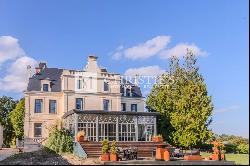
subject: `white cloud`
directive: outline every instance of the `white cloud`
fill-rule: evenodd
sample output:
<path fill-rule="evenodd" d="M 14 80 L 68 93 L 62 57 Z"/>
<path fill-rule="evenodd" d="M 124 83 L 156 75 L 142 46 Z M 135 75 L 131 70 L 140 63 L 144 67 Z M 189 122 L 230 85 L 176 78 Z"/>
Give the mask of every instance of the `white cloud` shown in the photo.
<path fill-rule="evenodd" d="M 0 65 L 5 62 L 9 60 L 13 60 L 19 57 L 25 56 L 25 52 L 24 51 L 20 46 L 17 39 L 10 36 L 0 36 Z"/>
<path fill-rule="evenodd" d="M 130 76 L 134 76 L 138 74 L 138 75 L 143 76 L 156 76 L 161 74 L 164 73 L 164 70 L 159 67 L 160 66 L 155 65 L 154 66 L 150 66 L 135 68 L 131 68 L 126 70 L 124 74 L 125 75 Z"/>
<path fill-rule="evenodd" d="M 122 51 L 124 48 L 122 45 L 120 46 L 117 48 L 116 48 L 114 52 L 110 54 L 113 54 L 112 59 L 117 60 L 119 60 L 122 56 Z"/>
<path fill-rule="evenodd" d="M 4 67 L 7 68 L 6 74 L 4 76 L 0 77 L 0 91 L 19 92 L 21 92 L 26 89 L 28 81 L 28 77 L 27 66 L 29 65 L 33 68 L 37 65 L 37 61 L 32 58 L 27 56 L 23 50 L 19 45 L 18 40 L 10 36 L 3 36 L 1 37 L 0 38 L 1 40 L 0 45 L 0 56 L 2 64 L 2 66 L 6 64 L 3 62 L 9 61 L 12 63 L 5 63 L 9 66 Z"/>
<path fill-rule="evenodd" d="M 215 108 L 214 113 L 224 113 L 238 110 L 240 109 L 240 106 L 238 105 L 234 105 L 224 108 L 216 109 Z"/>
<path fill-rule="evenodd" d="M 187 49 L 191 49 L 196 56 L 203 56 L 207 55 L 207 53 L 199 48 L 199 47 L 194 44 L 182 43 L 181 43 L 177 45 L 172 48 L 161 51 L 160 56 L 163 59 L 167 59 L 173 56 L 180 57 L 185 56 L 187 52 Z"/>
<path fill-rule="evenodd" d="M 139 59 L 146 59 L 155 55 L 165 48 L 170 41 L 171 37 L 169 36 L 158 36 L 145 42 L 129 48 L 125 49 L 122 46 L 122 50 L 118 48 L 115 52 L 114 50 L 113 59 L 119 59 L 123 56 L 126 58 L 134 60 Z"/>

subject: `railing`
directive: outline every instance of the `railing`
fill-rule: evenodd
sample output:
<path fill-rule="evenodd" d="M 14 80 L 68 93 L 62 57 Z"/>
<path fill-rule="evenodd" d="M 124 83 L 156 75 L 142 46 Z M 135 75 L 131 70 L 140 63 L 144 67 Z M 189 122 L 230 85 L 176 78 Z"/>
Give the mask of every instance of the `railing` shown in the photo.
<path fill-rule="evenodd" d="M 78 156 L 79 158 L 86 159 L 87 157 L 87 155 L 85 151 L 82 147 L 79 142 L 74 142 L 73 145 L 73 151 L 74 155 Z"/>
<path fill-rule="evenodd" d="M 26 138 L 25 137 L 24 142 L 33 142 L 41 145 L 47 138 Z"/>

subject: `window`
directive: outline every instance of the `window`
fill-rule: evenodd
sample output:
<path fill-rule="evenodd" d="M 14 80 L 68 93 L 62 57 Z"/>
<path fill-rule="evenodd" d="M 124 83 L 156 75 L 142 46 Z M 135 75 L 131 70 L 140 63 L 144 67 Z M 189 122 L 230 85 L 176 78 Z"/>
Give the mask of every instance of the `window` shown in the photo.
<path fill-rule="evenodd" d="M 42 111 L 42 106 L 43 100 L 41 99 L 35 99 L 35 113 L 41 113 Z"/>
<path fill-rule="evenodd" d="M 34 123 L 34 137 L 42 137 L 42 123 Z"/>
<path fill-rule="evenodd" d="M 83 99 L 81 98 L 76 98 L 76 109 L 82 110 L 83 108 Z"/>
<path fill-rule="evenodd" d="M 55 114 L 56 112 L 56 100 L 50 100 L 49 103 L 49 113 Z"/>
<path fill-rule="evenodd" d="M 126 111 L 126 103 L 121 103 L 121 109 L 122 111 Z"/>
<path fill-rule="evenodd" d="M 77 89 L 81 89 L 82 86 L 81 81 L 79 78 L 77 81 Z"/>
<path fill-rule="evenodd" d="M 131 90 L 132 89 L 128 88 L 126 90 L 126 96 L 129 97 L 131 96 Z"/>
<path fill-rule="evenodd" d="M 124 87 L 121 87 L 120 90 L 121 95 L 122 94 L 123 97 L 124 95 Z"/>
<path fill-rule="evenodd" d="M 43 84 L 43 91 L 44 91 L 48 92 L 49 90 L 49 84 Z"/>
<path fill-rule="evenodd" d="M 108 82 L 104 82 L 104 91 L 109 91 L 109 86 Z"/>
<path fill-rule="evenodd" d="M 109 100 L 105 99 L 103 101 L 103 107 L 104 111 L 109 111 Z"/>
<path fill-rule="evenodd" d="M 131 104 L 131 112 L 137 112 L 137 104 Z"/>

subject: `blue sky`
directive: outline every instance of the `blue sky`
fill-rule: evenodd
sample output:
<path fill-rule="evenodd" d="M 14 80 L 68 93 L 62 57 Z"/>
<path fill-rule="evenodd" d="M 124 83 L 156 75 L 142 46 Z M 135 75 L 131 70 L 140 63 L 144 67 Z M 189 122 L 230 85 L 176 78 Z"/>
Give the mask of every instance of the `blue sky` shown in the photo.
<path fill-rule="evenodd" d="M 96 54 L 99 58 L 99 63 L 110 71 L 117 72 L 123 74 L 128 71 L 149 71 L 160 72 L 166 68 L 168 62 L 167 53 L 181 54 L 184 46 L 192 46 L 198 54 L 200 70 L 206 81 L 209 93 L 213 98 L 213 102 L 215 106 L 214 121 L 212 127 L 215 132 L 248 136 L 249 132 L 249 86 L 249 55 L 249 33 L 248 0 L 191 0 L 187 1 L 173 0 L 154 0 L 98 1 L 83 1 L 77 0 L 69 1 L 23 0 L 25 1 L 0 0 L 0 95 L 8 95 L 18 99 L 22 94 L 19 88 L 14 84 L 9 75 L 19 77 L 23 74 L 22 69 L 16 69 L 15 64 L 21 68 L 20 64 L 33 63 L 43 60 L 48 62 L 48 66 L 71 69 L 82 69 L 85 65 L 88 54 Z M 10 53 L 5 50 L 1 50 L 1 43 L 10 48 L 15 48 L 15 52 Z M 118 57 L 114 58 L 114 53 L 118 53 Z M 15 81 L 22 81 L 22 77 Z M 153 48 L 149 48 L 152 44 Z"/>

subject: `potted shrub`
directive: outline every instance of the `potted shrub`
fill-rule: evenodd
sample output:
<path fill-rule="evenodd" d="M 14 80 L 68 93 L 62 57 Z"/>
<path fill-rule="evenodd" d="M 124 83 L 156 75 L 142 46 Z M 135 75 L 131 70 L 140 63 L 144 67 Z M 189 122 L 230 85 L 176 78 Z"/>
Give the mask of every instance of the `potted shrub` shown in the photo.
<path fill-rule="evenodd" d="M 217 160 L 215 161 L 221 160 L 221 152 L 223 145 L 223 144 L 217 141 L 212 142 L 213 146 L 214 145 L 213 149 L 213 153 L 211 157 L 213 161 L 214 160 Z"/>
<path fill-rule="evenodd" d="M 170 159 L 170 149 L 168 148 L 167 147 L 164 151 L 164 156 L 163 157 L 165 161 L 169 161 Z"/>
<path fill-rule="evenodd" d="M 77 133 L 76 140 L 79 142 L 83 142 L 85 137 L 85 133 L 82 129 L 82 131 L 80 131 Z"/>
<path fill-rule="evenodd" d="M 117 161 L 118 159 L 116 149 L 116 141 L 113 140 L 112 145 L 111 143 L 110 156 L 110 161 Z"/>
<path fill-rule="evenodd" d="M 109 151 L 109 144 L 108 140 L 103 140 L 102 143 L 102 151 L 101 160 L 104 161 L 109 161 L 109 156 L 110 158 Z"/>
<path fill-rule="evenodd" d="M 153 136 L 152 141 L 155 142 L 163 142 L 163 138 L 162 135 L 156 135 L 158 136 Z"/>

